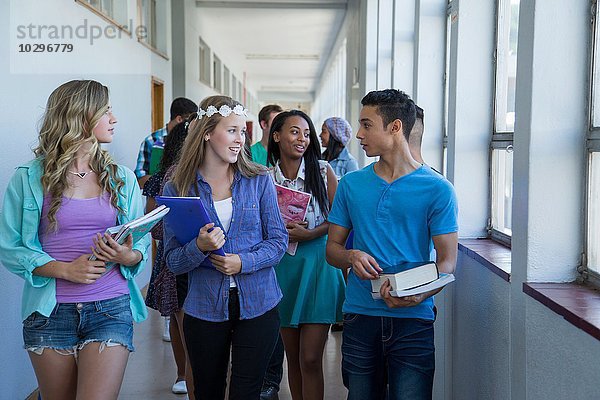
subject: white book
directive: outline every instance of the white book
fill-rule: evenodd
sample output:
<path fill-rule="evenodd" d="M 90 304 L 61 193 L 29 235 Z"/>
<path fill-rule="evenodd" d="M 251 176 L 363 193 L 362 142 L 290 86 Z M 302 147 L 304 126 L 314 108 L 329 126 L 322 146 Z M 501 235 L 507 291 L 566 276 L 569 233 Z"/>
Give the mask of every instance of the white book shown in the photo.
<path fill-rule="evenodd" d="M 378 293 L 386 280 L 389 280 L 392 290 L 402 290 L 409 289 L 427 284 L 439 278 L 439 274 L 436 263 L 432 261 L 424 261 L 422 262 L 408 262 L 384 268 L 384 272 L 380 274 L 378 279 L 371 280 L 372 292 Z"/>
<path fill-rule="evenodd" d="M 133 243 L 135 243 L 151 231 L 154 226 L 169 212 L 169 208 L 163 205 L 161 205 L 150 212 L 133 220 L 121 225 L 111 227 L 106 229 L 105 233 L 109 233 L 117 243 L 122 244 L 125 242 L 127 237 L 131 234 L 133 238 Z M 88 260 L 96 260 L 96 256 L 92 254 Z M 105 238 L 102 239 L 107 243 L 106 242 Z"/>
<path fill-rule="evenodd" d="M 390 292 L 391 296 L 397 297 L 401 297 L 410 296 L 427 292 L 443 287 L 452 282 L 456 280 L 453 274 L 440 273 L 440 277 L 437 279 L 427 284 L 410 289 L 404 290 L 396 290 Z M 381 299 L 379 292 L 375 293 L 372 293 L 372 299 Z"/>

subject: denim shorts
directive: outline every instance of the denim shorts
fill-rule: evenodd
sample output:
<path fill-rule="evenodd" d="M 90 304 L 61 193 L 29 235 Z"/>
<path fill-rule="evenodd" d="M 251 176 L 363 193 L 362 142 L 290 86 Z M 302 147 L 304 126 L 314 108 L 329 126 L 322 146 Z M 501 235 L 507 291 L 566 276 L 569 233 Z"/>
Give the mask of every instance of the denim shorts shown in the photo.
<path fill-rule="evenodd" d="M 106 347 L 122 345 L 132 352 L 134 351 L 133 342 L 133 319 L 130 307 L 130 295 L 124 295 L 110 299 L 81 303 L 58 303 L 47 318 L 36 311 L 23 320 L 23 331 L 24 349 L 41 355 L 45 348 L 53 349 L 62 354 L 69 355 L 75 355 L 87 344 L 93 342 L 101 342 L 100 352 Z"/>

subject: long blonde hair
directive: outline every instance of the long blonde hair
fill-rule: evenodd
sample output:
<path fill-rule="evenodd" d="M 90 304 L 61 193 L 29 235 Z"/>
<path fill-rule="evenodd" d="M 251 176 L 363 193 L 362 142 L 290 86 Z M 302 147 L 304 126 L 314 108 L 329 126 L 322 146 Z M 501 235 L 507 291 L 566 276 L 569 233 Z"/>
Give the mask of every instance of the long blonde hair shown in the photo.
<path fill-rule="evenodd" d="M 206 143 L 205 136 L 211 134 L 217 125 L 223 117 L 218 112 L 210 117 L 204 116 L 192 126 L 194 128 L 190 130 L 185 141 L 181 155 L 172 179 L 173 184 L 179 196 L 186 196 L 196 180 L 196 173 L 204 161 L 206 149 Z M 250 178 L 266 172 L 266 168 L 252 162 L 244 148 L 238 155 L 237 162 L 230 166 L 234 171 L 238 171 L 244 176 Z M 206 111 L 209 106 L 213 106 L 220 110 L 220 106 L 227 105 L 232 109 L 237 105 L 242 105 L 230 97 L 218 95 L 205 98 L 200 104 L 200 108 Z"/>
<path fill-rule="evenodd" d="M 44 192 L 51 196 L 50 208 L 47 215 L 49 231 L 56 231 L 58 227 L 56 214 L 61 205 L 63 193 L 69 188 L 68 172 L 74 161 L 76 153 L 80 150 L 82 146 L 91 144 L 90 153 L 90 166 L 98 178 L 98 182 L 102 189 L 110 194 L 111 203 L 120 213 L 124 212 L 117 204 L 118 193 L 124 185 L 124 181 L 117 176 L 117 166 L 113 161 L 107 151 L 101 149 L 100 145 L 92 131 L 109 108 L 109 97 L 108 88 L 98 82 L 90 80 L 74 80 L 63 84 L 53 91 L 48 100 L 39 135 L 39 144 L 34 150 L 34 154 L 41 159 L 44 173 L 41 180 Z"/>

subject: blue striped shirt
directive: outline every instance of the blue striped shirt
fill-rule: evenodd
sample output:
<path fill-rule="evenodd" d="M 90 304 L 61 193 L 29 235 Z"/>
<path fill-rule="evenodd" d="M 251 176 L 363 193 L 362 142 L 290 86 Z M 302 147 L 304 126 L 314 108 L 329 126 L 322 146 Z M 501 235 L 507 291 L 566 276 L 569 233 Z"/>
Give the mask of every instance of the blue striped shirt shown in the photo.
<path fill-rule="evenodd" d="M 239 254 L 242 262 L 242 271 L 234 276 L 238 289 L 240 304 L 240 319 L 248 319 L 258 317 L 275 307 L 282 298 L 273 267 L 279 263 L 287 247 L 288 235 L 278 207 L 275 189 L 272 179 L 267 175 L 260 175 L 253 178 L 246 178 L 236 171 L 232 187 L 232 197 L 233 211 L 230 227 L 226 233 L 226 240 L 223 250 L 227 253 Z M 164 248 L 167 265 L 175 274 L 189 273 L 188 293 L 184 305 L 184 311 L 191 316 L 208 321 L 219 322 L 228 320 L 229 276 L 223 274 L 212 267 L 201 266 L 208 256 L 199 250 L 194 239 L 184 245 L 178 242 L 169 224 L 164 222 Z M 210 219 L 223 229 L 217 215 L 212 197 L 211 187 L 198 172 L 197 177 L 198 195 L 191 187 L 188 196 L 199 196 L 207 207 Z M 170 181 L 165 187 L 163 192 L 164 196 L 177 196 L 176 190 Z"/>

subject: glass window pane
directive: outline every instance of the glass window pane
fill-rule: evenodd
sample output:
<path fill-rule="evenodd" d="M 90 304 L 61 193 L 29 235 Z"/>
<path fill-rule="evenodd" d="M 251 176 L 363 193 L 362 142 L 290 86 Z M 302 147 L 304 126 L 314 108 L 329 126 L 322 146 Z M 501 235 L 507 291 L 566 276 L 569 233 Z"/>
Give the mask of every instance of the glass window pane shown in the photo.
<path fill-rule="evenodd" d="M 231 96 L 230 90 L 230 86 L 231 78 L 229 69 L 225 66 L 224 65 L 223 72 L 224 70 L 223 77 L 223 94 L 227 96 Z"/>
<path fill-rule="evenodd" d="M 516 71 L 517 61 L 518 29 L 520 0 L 500 0 L 498 12 L 497 41 L 496 87 L 495 102 L 495 120 L 496 132 L 514 132 L 515 108 Z"/>
<path fill-rule="evenodd" d="M 118 23 L 120 25 L 127 25 L 127 2 L 118 0 L 83 0 L 106 16 Z"/>
<path fill-rule="evenodd" d="M 600 26 L 600 22 L 598 19 L 600 15 L 600 7 L 596 6 L 596 26 L 594 38 L 594 56 L 593 75 L 592 79 L 593 85 L 592 89 L 593 93 L 592 102 L 592 123 L 594 127 L 600 127 Z"/>
<path fill-rule="evenodd" d="M 217 92 L 221 92 L 222 90 L 222 64 L 220 59 L 216 56 L 214 56 L 213 63 L 213 87 Z"/>
<path fill-rule="evenodd" d="M 513 189 L 512 185 L 513 175 L 513 155 L 512 148 L 507 149 L 494 149 L 492 153 L 492 228 L 507 235 L 512 235 L 512 205 Z"/>
<path fill-rule="evenodd" d="M 588 259 L 588 267 L 589 269 L 600 273 L 600 153 L 591 153 L 590 158 L 589 184 L 588 203 L 587 251 Z"/>

